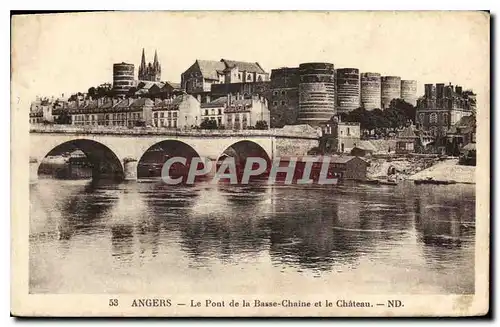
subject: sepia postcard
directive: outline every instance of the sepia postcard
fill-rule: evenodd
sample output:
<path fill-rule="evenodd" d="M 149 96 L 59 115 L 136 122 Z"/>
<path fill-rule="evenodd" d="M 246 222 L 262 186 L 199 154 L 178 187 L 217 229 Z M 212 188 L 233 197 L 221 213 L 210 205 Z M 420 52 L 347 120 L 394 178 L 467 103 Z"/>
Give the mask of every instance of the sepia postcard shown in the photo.
<path fill-rule="evenodd" d="M 26 317 L 399 317 L 441 317 L 482 316 L 489 313 L 490 211 L 490 13 L 481 11 L 205 12 L 99 12 L 13 15 L 11 22 L 11 246 L 11 315 Z"/>

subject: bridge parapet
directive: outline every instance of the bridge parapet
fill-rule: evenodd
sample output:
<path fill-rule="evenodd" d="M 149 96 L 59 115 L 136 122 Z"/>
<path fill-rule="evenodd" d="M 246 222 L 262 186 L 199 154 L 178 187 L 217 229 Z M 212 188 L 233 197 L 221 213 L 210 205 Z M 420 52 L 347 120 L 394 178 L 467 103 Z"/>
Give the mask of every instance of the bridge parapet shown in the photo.
<path fill-rule="evenodd" d="M 32 124 L 30 127 L 30 133 L 52 133 L 75 134 L 129 135 L 155 135 L 176 136 L 199 137 L 249 137 L 262 136 L 292 138 L 315 139 L 319 138 L 318 132 L 310 130 L 308 131 L 296 131 L 281 129 L 255 130 L 214 130 L 192 129 L 179 129 L 167 128 L 145 127 L 104 126 L 86 126 L 64 125 L 54 125 Z"/>

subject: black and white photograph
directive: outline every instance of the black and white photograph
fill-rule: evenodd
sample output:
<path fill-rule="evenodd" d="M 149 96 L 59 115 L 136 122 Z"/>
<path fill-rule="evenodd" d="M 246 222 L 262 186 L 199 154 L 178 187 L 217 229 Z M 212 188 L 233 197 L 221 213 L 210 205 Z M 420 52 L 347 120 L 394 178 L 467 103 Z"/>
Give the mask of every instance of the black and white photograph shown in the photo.
<path fill-rule="evenodd" d="M 12 17 L 12 122 L 12 126 L 13 216 L 12 232 L 19 245 L 13 259 L 18 271 L 13 292 L 15 311 L 21 315 L 140 316 L 468 316 L 488 312 L 489 212 L 490 18 L 488 12 L 390 12 L 184 12 L 138 12 L 97 12 L 17 15 Z"/>

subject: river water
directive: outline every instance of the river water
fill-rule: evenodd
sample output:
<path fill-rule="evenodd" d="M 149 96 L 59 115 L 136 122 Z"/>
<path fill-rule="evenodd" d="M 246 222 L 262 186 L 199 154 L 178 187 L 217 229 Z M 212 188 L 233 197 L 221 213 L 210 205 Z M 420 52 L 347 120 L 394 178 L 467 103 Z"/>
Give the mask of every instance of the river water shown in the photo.
<path fill-rule="evenodd" d="M 202 183 L 191 186 L 168 186 L 158 182 L 120 183 L 41 179 L 30 187 L 30 293 L 154 293 L 159 294 L 196 293 L 295 294 L 299 288 L 315 294 L 338 292 L 373 294 L 429 294 L 474 293 L 475 198 L 473 185 L 419 186 L 406 182 L 397 186 L 382 186 L 349 184 L 336 186 L 303 185 L 273 186 L 256 184 L 243 187 Z"/>

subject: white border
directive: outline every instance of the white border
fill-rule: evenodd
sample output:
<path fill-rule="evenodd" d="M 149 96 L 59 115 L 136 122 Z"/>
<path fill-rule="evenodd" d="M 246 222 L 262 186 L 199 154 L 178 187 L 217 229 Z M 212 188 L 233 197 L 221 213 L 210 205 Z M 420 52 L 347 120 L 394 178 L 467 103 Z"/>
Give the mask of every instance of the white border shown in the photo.
<path fill-rule="evenodd" d="M 214 10 L 330 10 L 453 10 L 490 9 L 494 15 L 499 13 L 499 2 L 478 0 L 465 2 L 451 1 L 447 3 L 443 1 L 427 0 L 421 0 L 413 2 L 393 1 L 380 0 L 376 1 L 356 1 L 352 0 L 339 2 L 327 1 L 322 2 L 313 0 L 303 1 L 289 1 L 279 4 L 264 0 L 254 0 L 241 3 L 233 1 L 201 1 L 185 0 L 174 3 L 161 1 L 136 1 L 124 0 L 116 4 L 93 0 L 87 0 L 83 2 L 74 2 L 47 0 L 42 2 L 36 1 L 17 0 L 13 5 L 16 10 L 29 10 L 35 8 L 48 10 L 64 6 L 67 10 L 95 9 L 144 10 L 161 10 L 165 9 L 176 10 L 200 10 L 205 9 Z M 10 55 L 4 50 L 2 56 L 1 72 L 6 85 L 2 88 L 3 93 L 1 98 L 4 102 L 4 114 L 0 122 L 0 144 L 3 149 L 0 164 L 3 171 L 10 171 Z M 10 266 L 9 269 L 3 269 L 2 298 L 3 318 L 7 317 L 10 310 Z M 1 184 L 2 206 L 4 222 L 7 226 L 10 219 L 10 183 L 6 180 Z M 2 262 L 10 262 L 10 228 L 5 226 L 1 229 L 2 235 Z M 0 37 L 5 49 L 10 49 L 10 18 L 7 14 L 7 10 L 3 10 L 4 27 Z M 498 108 L 498 99 L 496 99 L 491 108 Z M 355 321 L 351 322 L 364 325 L 367 321 Z M 14 319 L 8 319 L 7 324 L 14 324 Z M 11 3 L 2 2 L 0 6 L 5 7 Z M 492 41 L 497 41 L 497 36 L 494 32 Z M 436 322 L 423 322 L 430 325 L 442 322 Z M 315 322 L 295 321 L 301 324 Z M 499 141 L 496 137 L 494 142 L 498 147 Z M 492 233 L 498 232 L 498 222 L 495 229 Z M 497 84 L 493 92 L 497 92 L 499 87 Z M 496 301 L 494 310 L 498 308 L 498 301 Z M 495 123 L 500 120 L 497 113 Z M 189 321 L 189 325 L 200 322 Z M 179 323 L 170 320 L 168 324 Z M 496 158 L 497 153 L 496 148 L 493 152 Z M 261 324 L 273 323 L 260 321 Z M 217 324 L 220 322 L 215 321 L 210 323 Z M 498 24 L 497 16 L 494 23 Z M 101 321 L 98 325 L 105 325 Z M 340 323 L 339 320 L 332 323 Z M 380 324 L 386 321 L 379 321 Z"/>

